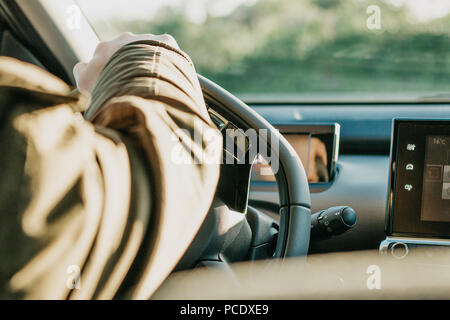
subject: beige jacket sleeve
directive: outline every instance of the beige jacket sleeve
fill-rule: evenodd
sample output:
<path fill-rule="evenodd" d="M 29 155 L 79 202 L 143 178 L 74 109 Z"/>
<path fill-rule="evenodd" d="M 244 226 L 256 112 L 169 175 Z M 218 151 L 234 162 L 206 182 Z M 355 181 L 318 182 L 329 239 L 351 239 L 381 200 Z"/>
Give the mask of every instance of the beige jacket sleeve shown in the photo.
<path fill-rule="evenodd" d="M 0 58 L 1 112 L 0 150 L 5 152 L 0 161 L 2 171 L 0 199 L 0 228 L 2 239 L 0 243 L 0 298 L 74 299 L 149 298 L 174 267 L 195 235 L 211 204 L 219 176 L 219 162 L 221 155 L 221 138 L 208 116 L 194 68 L 189 58 L 182 52 L 157 42 L 143 42 L 126 45 L 112 57 L 101 73 L 85 116 L 86 121 L 76 112 L 86 105 L 82 96 L 70 97 L 69 90 L 61 81 L 34 67 L 4 58 Z M 15 74 L 18 67 L 23 68 L 21 75 Z"/>

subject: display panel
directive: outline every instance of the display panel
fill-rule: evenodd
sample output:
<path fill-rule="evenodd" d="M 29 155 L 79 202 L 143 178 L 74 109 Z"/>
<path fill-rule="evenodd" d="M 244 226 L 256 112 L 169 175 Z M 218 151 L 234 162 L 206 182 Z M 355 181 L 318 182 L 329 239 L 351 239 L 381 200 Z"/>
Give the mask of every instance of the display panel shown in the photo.
<path fill-rule="evenodd" d="M 310 124 L 274 125 L 283 135 L 293 147 L 302 162 L 310 184 L 324 183 L 328 183 L 333 180 L 336 170 L 336 165 L 338 157 L 339 149 L 340 126 L 336 123 L 324 124 Z M 252 181 L 275 181 L 275 175 L 263 175 L 260 173 L 262 168 L 268 167 L 262 159 L 254 164 L 252 171 Z M 316 158 L 312 160 L 311 153 L 312 148 L 316 149 Z M 323 148 L 323 152 L 317 152 L 317 148 Z M 317 157 L 318 153 L 323 157 Z"/>
<path fill-rule="evenodd" d="M 421 220 L 425 221 L 450 222 L 450 136 L 439 136 L 431 135 L 426 137 L 425 159 L 423 185 L 422 197 Z"/>
<path fill-rule="evenodd" d="M 386 226 L 386 234 L 391 235 L 442 238 L 450 238 L 450 120 L 416 120 L 394 119 L 393 126 L 391 148 L 391 166 L 388 199 Z"/>

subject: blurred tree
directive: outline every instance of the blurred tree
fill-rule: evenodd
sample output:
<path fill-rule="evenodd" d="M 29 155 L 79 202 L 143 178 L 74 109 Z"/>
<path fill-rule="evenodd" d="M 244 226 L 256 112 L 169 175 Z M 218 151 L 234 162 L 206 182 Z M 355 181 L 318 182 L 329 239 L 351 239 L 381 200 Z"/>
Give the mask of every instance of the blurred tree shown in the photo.
<path fill-rule="evenodd" d="M 414 18 L 405 6 L 395 7 L 387 0 L 258 0 L 249 5 L 243 4 L 224 17 L 208 14 L 204 23 L 194 23 L 188 19 L 181 7 L 163 6 L 152 21 L 127 21 L 120 19 L 98 33 L 114 33 L 130 30 L 134 32 L 171 33 L 179 42 L 181 47 L 193 57 L 199 72 L 217 82 L 234 93 L 243 94 L 266 94 L 283 93 L 307 95 L 312 94 L 330 95 L 347 92 L 371 94 L 409 92 L 416 94 L 423 92 L 449 91 L 450 61 L 450 15 L 424 24 Z M 366 25 L 368 5 L 379 5 L 381 12 L 382 30 L 369 30 Z"/>
<path fill-rule="evenodd" d="M 330 9 L 335 7 L 340 4 L 341 0 L 312 0 L 313 3 L 320 7 L 324 9 Z"/>

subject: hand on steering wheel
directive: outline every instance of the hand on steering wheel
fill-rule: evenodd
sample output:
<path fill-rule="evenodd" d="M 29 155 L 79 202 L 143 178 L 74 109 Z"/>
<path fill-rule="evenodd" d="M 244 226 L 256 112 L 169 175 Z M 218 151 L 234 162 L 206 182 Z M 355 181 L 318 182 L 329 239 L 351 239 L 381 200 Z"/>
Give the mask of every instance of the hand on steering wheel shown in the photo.
<path fill-rule="evenodd" d="M 167 44 L 174 48 L 179 49 L 177 42 L 173 37 L 167 34 L 160 35 L 144 34 L 136 35 L 130 32 L 127 32 L 110 41 L 100 42 L 97 46 L 92 59 L 88 62 L 80 62 L 76 64 L 73 71 L 76 81 L 78 89 L 90 94 L 94 88 L 98 77 L 101 71 L 111 56 L 123 46 L 136 41 L 145 40 L 152 40 L 162 42 Z"/>

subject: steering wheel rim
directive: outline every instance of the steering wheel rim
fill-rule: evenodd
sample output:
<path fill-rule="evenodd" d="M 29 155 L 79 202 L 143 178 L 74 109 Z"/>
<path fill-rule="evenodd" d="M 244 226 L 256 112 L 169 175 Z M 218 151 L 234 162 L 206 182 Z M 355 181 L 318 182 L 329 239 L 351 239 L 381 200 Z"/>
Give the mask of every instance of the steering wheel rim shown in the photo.
<path fill-rule="evenodd" d="M 311 221 L 311 203 L 308 182 L 304 168 L 296 152 L 286 139 L 266 120 L 242 101 L 218 85 L 199 74 L 199 80 L 206 102 L 213 105 L 215 110 L 228 118 L 241 128 L 252 128 L 256 130 L 259 140 L 265 142 L 271 154 L 271 158 L 279 159 L 279 170 L 275 173 L 280 201 L 280 229 L 274 255 L 275 258 L 306 256 L 309 248 Z M 271 142 L 275 138 L 278 143 L 278 148 L 272 148 Z M 267 130 L 268 134 L 266 138 L 260 135 L 261 130 Z"/>

